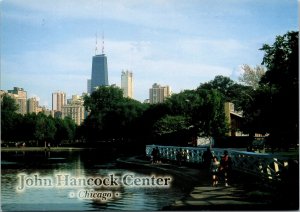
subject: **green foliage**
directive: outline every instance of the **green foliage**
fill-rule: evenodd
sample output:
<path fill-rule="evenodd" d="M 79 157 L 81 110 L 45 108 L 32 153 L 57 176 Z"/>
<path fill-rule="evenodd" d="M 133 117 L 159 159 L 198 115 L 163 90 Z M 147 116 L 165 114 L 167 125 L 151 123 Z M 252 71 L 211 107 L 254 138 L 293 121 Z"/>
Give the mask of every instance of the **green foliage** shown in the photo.
<path fill-rule="evenodd" d="M 262 85 L 274 86 L 276 91 L 272 96 L 270 109 L 273 117 L 276 117 L 277 121 L 273 122 L 269 119 L 271 129 L 270 131 L 273 142 L 280 146 L 286 146 L 291 143 L 295 144 L 299 142 L 299 89 L 299 55 L 298 48 L 299 32 L 289 32 L 282 36 L 277 36 L 273 45 L 264 45 L 262 49 L 265 53 L 263 60 L 263 64 L 267 67 L 268 71 L 261 81 Z M 289 111 L 288 115 L 285 113 Z"/>
<path fill-rule="evenodd" d="M 13 98 L 8 95 L 4 94 L 1 98 L 1 112 L 5 113 L 9 112 L 12 113 L 17 111 L 18 110 L 18 106 L 16 102 Z"/>
<path fill-rule="evenodd" d="M 198 97 L 196 103 L 192 108 L 192 122 L 198 131 L 198 135 L 203 136 L 211 136 L 215 137 L 224 135 L 227 130 L 226 122 L 225 118 L 224 109 L 224 100 L 222 95 L 219 91 L 214 89 L 211 90 L 199 88 L 198 87 L 197 92 Z"/>
<path fill-rule="evenodd" d="M 221 93 L 221 98 L 222 98 L 224 102 L 232 102 L 235 104 L 235 108 L 240 109 L 242 109 L 243 104 L 243 100 L 245 97 L 245 95 L 247 99 L 253 89 L 249 86 L 247 86 L 236 83 L 228 77 L 220 76 L 216 76 L 213 80 L 206 83 L 201 84 L 198 88 L 199 89 L 216 90 Z"/>
<path fill-rule="evenodd" d="M 18 109 L 18 105 L 17 105 L 15 100 L 9 96 L 4 94 L 1 98 L 1 136 L 3 140 L 6 140 L 10 138 L 15 138 L 16 136 L 14 129 L 16 128 L 19 118 L 19 114 L 16 113 L 17 109 Z"/>
<path fill-rule="evenodd" d="M 31 141 L 39 141 L 42 146 L 44 143 L 44 141 L 51 142 L 55 144 L 59 144 L 63 140 L 73 140 L 75 135 L 76 127 L 74 121 L 67 117 L 64 119 L 55 119 L 50 116 L 47 116 L 42 113 L 37 114 L 33 113 L 23 115 L 16 113 L 17 107 L 15 100 L 5 94 L 1 100 L 1 127 L 2 139 L 5 141 L 14 141 L 18 142 Z"/>
<path fill-rule="evenodd" d="M 61 143 L 64 140 L 72 141 L 74 139 L 76 130 L 76 125 L 74 121 L 69 117 L 65 117 L 64 119 L 56 118 L 54 120 L 56 129 L 55 138 L 54 142 L 57 144 Z"/>
<path fill-rule="evenodd" d="M 247 85 L 253 88 L 253 89 L 257 89 L 259 87 L 259 83 L 264 75 L 266 71 L 264 67 L 262 66 L 257 66 L 253 68 L 246 64 L 242 66 L 243 71 L 244 71 L 242 75 L 239 77 L 239 81 L 246 84 Z"/>
<path fill-rule="evenodd" d="M 282 36 L 277 36 L 273 45 L 264 44 L 262 49 L 265 53 L 262 64 L 267 67 L 267 71 L 260 81 L 260 85 L 257 91 L 253 92 L 252 100 L 247 102 L 245 106 L 244 114 L 246 118 L 247 131 L 258 132 L 266 132 L 270 133 L 270 141 L 273 146 L 287 146 L 292 143 L 294 144 L 299 143 L 299 124 L 299 84 L 298 86 L 299 78 L 298 74 L 299 68 L 299 64 L 298 41 L 299 37 L 298 32 L 289 32 Z"/>
<path fill-rule="evenodd" d="M 50 142 L 54 141 L 54 139 L 56 132 L 57 128 L 56 130 L 54 119 L 50 116 L 48 118 L 45 114 L 41 113 L 40 112 L 37 116 L 36 124 L 35 129 L 34 137 L 39 141 L 46 141 Z"/>
<path fill-rule="evenodd" d="M 265 53 L 262 64 L 267 67 L 267 71 L 265 75 L 262 79 L 261 83 L 266 84 L 272 84 L 277 86 L 283 89 L 289 88 L 294 89 L 298 87 L 298 81 L 299 61 L 298 42 L 299 36 L 299 32 L 289 32 L 282 36 L 277 36 L 275 41 L 273 45 L 264 44 L 262 48 L 261 48 Z"/>
<path fill-rule="evenodd" d="M 197 90 L 187 90 L 182 92 L 178 94 L 173 95 L 166 101 L 165 105 L 168 110 L 167 113 L 171 116 L 164 116 L 155 123 L 156 129 L 156 134 L 163 134 L 168 128 L 170 132 L 175 133 L 183 130 L 184 129 L 189 129 L 190 137 L 203 136 L 217 136 L 224 135 L 227 129 L 225 120 L 224 107 L 224 101 L 223 94 L 216 90 L 212 84 L 208 83 L 203 86 L 204 87 L 200 86 Z M 176 127 L 172 121 L 174 121 L 179 118 L 183 128 Z"/>
<path fill-rule="evenodd" d="M 184 116 L 174 116 L 166 115 L 155 123 L 154 126 L 154 132 L 159 135 L 176 133 L 183 130 L 188 130 L 190 126 L 190 124 L 188 118 Z"/>
<path fill-rule="evenodd" d="M 272 97 L 276 91 L 276 89 L 269 86 L 260 86 L 255 90 L 251 94 L 252 97 L 244 100 L 243 111 L 244 118 L 243 131 L 250 134 L 250 135 L 254 136 L 255 133 L 265 134 L 270 132 L 272 123 L 274 123 L 274 119 L 272 111 Z"/>
<path fill-rule="evenodd" d="M 105 113 L 108 111 L 115 109 L 118 105 L 120 101 L 123 101 L 123 92 L 120 88 L 113 86 L 100 86 L 96 91 L 91 94 L 91 96 L 85 96 L 84 100 L 84 104 L 85 108 L 93 114 L 94 113 Z"/>
<path fill-rule="evenodd" d="M 91 141 L 108 140 L 113 140 L 127 139 L 134 133 L 134 129 L 132 128 L 135 124 L 137 118 L 141 116 L 143 112 L 145 107 L 138 101 L 123 97 L 123 93 L 121 89 L 113 86 L 103 86 L 93 92 L 91 96 L 85 96 L 85 107 L 91 112 L 87 118 L 84 123 L 83 130 L 87 139 Z"/>
<path fill-rule="evenodd" d="M 30 113 L 32 114 L 26 114 L 22 117 L 22 121 L 20 126 L 18 127 L 18 131 L 20 134 L 20 140 L 26 141 L 35 140 L 34 135 L 36 130 L 36 126 L 37 116 L 35 113 Z"/>

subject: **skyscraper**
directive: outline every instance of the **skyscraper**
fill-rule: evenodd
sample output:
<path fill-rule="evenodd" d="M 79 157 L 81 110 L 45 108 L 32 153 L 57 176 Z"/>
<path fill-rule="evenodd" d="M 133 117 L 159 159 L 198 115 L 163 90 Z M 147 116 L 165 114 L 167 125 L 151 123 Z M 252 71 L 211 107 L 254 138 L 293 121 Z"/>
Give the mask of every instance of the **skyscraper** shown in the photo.
<path fill-rule="evenodd" d="M 126 97 L 133 98 L 133 75 L 131 71 L 130 73 L 127 69 L 126 73 L 125 71 L 122 71 L 121 78 L 121 88 L 123 91 L 123 96 Z"/>
<path fill-rule="evenodd" d="M 107 86 L 108 84 L 108 78 L 107 61 L 107 57 L 102 53 L 103 54 L 93 56 L 92 62 L 92 66 L 91 85 L 91 93 L 96 90 L 97 87 L 100 86 Z"/>
<path fill-rule="evenodd" d="M 58 92 L 52 93 L 52 110 L 55 111 L 62 111 L 62 106 L 66 104 L 66 93 L 60 91 L 56 91 Z"/>
<path fill-rule="evenodd" d="M 87 93 L 90 94 L 91 94 L 91 79 L 87 79 Z"/>
<path fill-rule="evenodd" d="M 8 93 L 13 94 L 13 95 L 16 100 L 19 107 L 17 111 L 18 113 L 22 114 L 26 114 L 27 112 L 27 92 L 22 88 L 14 87 L 13 90 L 8 90 Z"/>
<path fill-rule="evenodd" d="M 162 86 L 156 83 L 154 84 L 153 84 L 152 88 L 150 88 L 149 92 L 149 96 L 150 102 L 151 104 L 160 103 L 164 102 L 166 98 L 170 96 L 171 94 L 171 90 L 169 86 Z"/>
<path fill-rule="evenodd" d="M 85 113 L 84 102 L 83 97 L 76 95 L 72 95 L 72 99 L 68 99 L 68 104 L 63 106 L 62 107 L 62 118 L 69 117 L 74 120 L 77 125 L 79 125 L 83 122 L 85 117 Z"/>
<path fill-rule="evenodd" d="M 27 113 L 38 113 L 39 107 L 39 103 L 36 97 L 31 97 L 33 98 L 29 98 L 27 101 Z"/>

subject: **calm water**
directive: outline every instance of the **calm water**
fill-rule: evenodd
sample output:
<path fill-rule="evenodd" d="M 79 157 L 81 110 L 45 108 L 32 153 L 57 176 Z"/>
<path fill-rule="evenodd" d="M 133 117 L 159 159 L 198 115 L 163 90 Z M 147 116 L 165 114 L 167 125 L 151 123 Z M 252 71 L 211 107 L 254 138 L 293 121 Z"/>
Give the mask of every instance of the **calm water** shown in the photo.
<path fill-rule="evenodd" d="M 91 176 L 95 177 L 105 177 L 111 175 L 118 177 L 131 173 L 139 177 L 150 177 L 153 175 L 168 175 L 165 173 L 157 173 L 153 170 L 127 170 L 117 166 L 113 158 L 109 158 L 100 153 L 92 151 L 84 151 L 80 152 L 16 152 L 2 153 L 1 196 L 2 206 L 2 210 L 8 211 L 61 210 L 77 210 L 81 211 L 92 210 L 159 210 L 163 207 L 169 205 L 183 196 L 181 189 L 172 185 L 168 188 L 164 187 L 147 188 L 139 186 L 134 187 L 130 186 L 125 186 L 98 188 L 92 188 L 98 192 L 109 192 L 113 194 L 112 198 L 106 201 L 102 201 L 98 198 L 94 199 L 83 199 L 76 196 L 77 192 L 81 190 L 91 191 L 86 186 L 76 187 L 71 186 L 67 187 L 47 187 L 43 186 L 39 187 L 29 187 L 22 192 L 18 192 L 16 188 L 20 186 L 21 180 L 18 174 L 22 173 L 26 176 L 33 176 L 38 173 L 40 177 L 54 178 L 55 174 L 66 173 L 71 176 L 86 179 Z"/>

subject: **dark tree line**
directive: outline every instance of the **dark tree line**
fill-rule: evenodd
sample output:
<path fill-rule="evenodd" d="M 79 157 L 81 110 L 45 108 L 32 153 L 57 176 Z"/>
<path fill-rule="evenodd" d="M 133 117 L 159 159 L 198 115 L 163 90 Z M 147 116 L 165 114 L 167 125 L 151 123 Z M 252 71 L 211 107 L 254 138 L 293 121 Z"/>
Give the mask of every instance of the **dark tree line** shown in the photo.
<path fill-rule="evenodd" d="M 222 136 L 228 131 L 228 127 L 226 123 L 224 111 L 224 105 L 225 101 L 238 101 L 240 90 L 248 90 L 248 87 L 234 82 L 229 77 L 218 76 L 213 80 L 200 86 L 194 90 L 187 90 L 171 96 L 164 103 L 156 104 L 144 104 L 128 98 L 124 98 L 121 89 L 111 86 L 105 86 L 101 87 L 90 95 L 85 97 L 85 106 L 89 112 L 89 115 L 80 128 L 79 132 L 82 132 L 82 137 L 91 142 L 100 141 L 117 141 L 140 140 L 140 142 L 151 142 L 155 141 L 165 143 L 186 145 L 188 141 L 194 140 L 197 136 Z"/>
<path fill-rule="evenodd" d="M 63 141 L 71 141 L 75 138 L 76 126 L 74 122 L 71 118 L 67 117 L 65 119 L 55 118 L 46 115 L 42 113 L 34 114 L 36 113 L 27 114 L 23 115 L 16 113 L 18 106 L 13 98 L 7 95 L 1 96 L 1 138 L 3 141 L 18 142 L 25 142 L 30 145 L 34 145 L 43 146 L 45 142 L 49 142 L 54 145 L 58 145 Z"/>

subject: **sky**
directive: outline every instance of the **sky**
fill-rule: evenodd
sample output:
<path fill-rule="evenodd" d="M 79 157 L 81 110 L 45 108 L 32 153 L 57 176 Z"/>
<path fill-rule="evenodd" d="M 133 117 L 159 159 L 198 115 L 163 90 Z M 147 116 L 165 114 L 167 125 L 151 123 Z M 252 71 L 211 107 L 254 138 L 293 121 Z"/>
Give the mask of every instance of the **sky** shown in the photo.
<path fill-rule="evenodd" d="M 40 104 L 52 109 L 51 96 L 54 91 L 61 91 L 66 92 L 68 98 L 76 94 L 80 95 L 87 90 L 87 81 L 91 76 L 92 58 L 95 54 L 96 36 L 99 54 L 104 44 L 104 52 L 107 56 L 109 84 L 121 85 L 121 70 L 129 70 L 133 72 L 134 82 L 134 98 L 142 102 L 149 97 L 149 90 L 154 83 L 169 85 L 175 94 L 186 89 L 195 89 L 202 83 L 212 80 L 218 75 L 227 76 L 236 81 L 242 72 L 241 67 L 244 63 L 253 66 L 260 65 L 264 54 L 260 49 L 263 44 L 273 44 L 276 36 L 284 34 L 289 31 L 298 31 L 298 0 L 192 0 L 186 1 L 176 0 L 26 0 L 0 0 L 1 18 L 1 90 L 9 90 L 15 87 L 25 88 L 28 97 L 36 97 L 40 100 Z"/>

